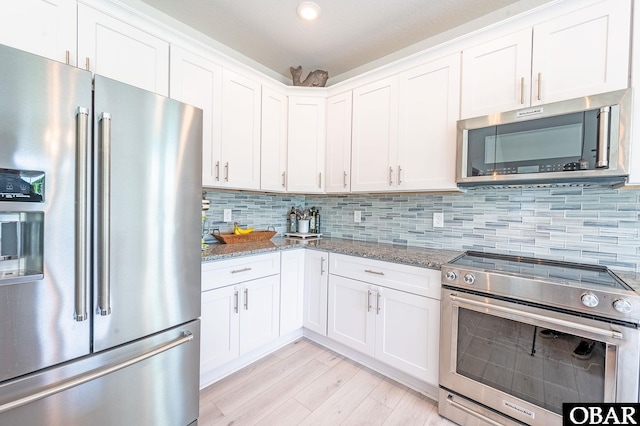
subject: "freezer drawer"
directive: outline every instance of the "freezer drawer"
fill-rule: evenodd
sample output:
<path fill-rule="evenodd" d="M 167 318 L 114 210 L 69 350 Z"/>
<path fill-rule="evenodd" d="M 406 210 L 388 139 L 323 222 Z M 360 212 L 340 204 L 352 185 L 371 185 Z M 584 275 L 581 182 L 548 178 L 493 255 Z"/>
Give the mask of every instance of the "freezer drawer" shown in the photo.
<path fill-rule="evenodd" d="M 197 419 L 199 407 L 199 359 L 200 321 L 196 320 L 153 336 L 58 367 L 0 385 L 0 425 L 28 425 L 69 426 L 84 425 L 101 426 L 124 425 L 163 425 L 172 426 L 189 425 Z M 57 386 L 63 388 L 77 380 L 98 375 L 106 369 L 116 369 L 123 364 L 128 366 L 46 397 L 13 408 L 9 407 L 37 397 L 40 392 L 45 393 Z"/>

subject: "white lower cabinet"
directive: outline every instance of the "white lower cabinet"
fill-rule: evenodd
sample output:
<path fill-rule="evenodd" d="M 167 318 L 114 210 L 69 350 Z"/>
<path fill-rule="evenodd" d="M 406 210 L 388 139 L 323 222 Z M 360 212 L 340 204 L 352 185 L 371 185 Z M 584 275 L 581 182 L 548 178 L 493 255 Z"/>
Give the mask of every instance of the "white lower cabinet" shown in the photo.
<path fill-rule="evenodd" d="M 281 254 L 280 294 L 281 292 L 280 313 L 280 336 L 299 329 L 303 327 L 304 286 L 305 274 L 305 249 L 285 250 Z"/>
<path fill-rule="evenodd" d="M 435 294 L 435 283 L 439 283 L 439 272 L 420 268 L 348 256 L 331 254 L 331 271 L 328 282 L 328 337 L 342 344 L 372 357 L 394 368 L 433 385 L 438 385 L 438 360 L 440 304 L 439 298 L 427 297 L 423 294 Z M 334 274 L 334 270 L 361 278 L 358 267 L 362 268 L 362 273 L 372 275 L 371 280 L 365 281 Z M 403 291 L 379 284 L 393 285 L 394 281 L 404 281 Z M 412 287 L 425 289 L 410 293 L 405 290 Z M 412 268 L 415 272 L 413 284 L 409 282 Z"/>
<path fill-rule="evenodd" d="M 305 250 L 305 264 L 304 262 L 305 274 L 304 287 L 303 326 L 308 329 L 325 336 L 327 335 L 327 295 L 328 273 L 328 262 L 329 256 L 327 252 L 312 250 Z"/>

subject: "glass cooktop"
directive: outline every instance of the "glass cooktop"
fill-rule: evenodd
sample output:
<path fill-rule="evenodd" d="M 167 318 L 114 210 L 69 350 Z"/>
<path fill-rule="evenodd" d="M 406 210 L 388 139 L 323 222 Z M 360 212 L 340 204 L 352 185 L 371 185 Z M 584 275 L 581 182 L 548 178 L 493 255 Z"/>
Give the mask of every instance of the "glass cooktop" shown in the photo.
<path fill-rule="evenodd" d="M 579 286 L 585 285 L 605 287 L 615 289 L 632 290 L 605 267 L 601 266 L 539 259 L 535 258 L 486 253 L 470 251 L 448 264 L 459 267 L 517 276 L 525 278 L 548 280 Z"/>

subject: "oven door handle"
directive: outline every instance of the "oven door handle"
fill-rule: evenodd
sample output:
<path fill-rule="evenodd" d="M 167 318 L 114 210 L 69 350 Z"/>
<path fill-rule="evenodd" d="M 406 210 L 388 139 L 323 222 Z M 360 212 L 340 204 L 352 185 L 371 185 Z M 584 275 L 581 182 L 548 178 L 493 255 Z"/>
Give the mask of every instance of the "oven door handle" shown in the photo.
<path fill-rule="evenodd" d="M 524 312 L 514 309 L 463 298 L 455 295 L 450 295 L 450 299 L 460 305 L 468 305 L 492 310 L 527 318 L 549 324 L 557 325 L 566 327 L 591 333 L 598 335 L 623 340 L 623 335 L 621 332 L 613 330 L 606 330 L 586 325 L 579 324 L 564 320 L 551 318 L 547 316 Z"/>

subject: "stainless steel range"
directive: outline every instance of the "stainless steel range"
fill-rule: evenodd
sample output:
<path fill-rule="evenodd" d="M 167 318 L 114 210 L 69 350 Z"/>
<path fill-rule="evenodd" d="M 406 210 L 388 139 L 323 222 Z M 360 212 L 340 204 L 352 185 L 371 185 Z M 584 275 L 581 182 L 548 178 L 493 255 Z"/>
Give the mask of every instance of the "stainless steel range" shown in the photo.
<path fill-rule="evenodd" d="M 562 425 L 562 403 L 638 402 L 640 376 L 640 295 L 605 267 L 475 252 L 468 252 L 442 267 L 442 291 L 439 414 L 463 425 L 507 424 Z"/>

